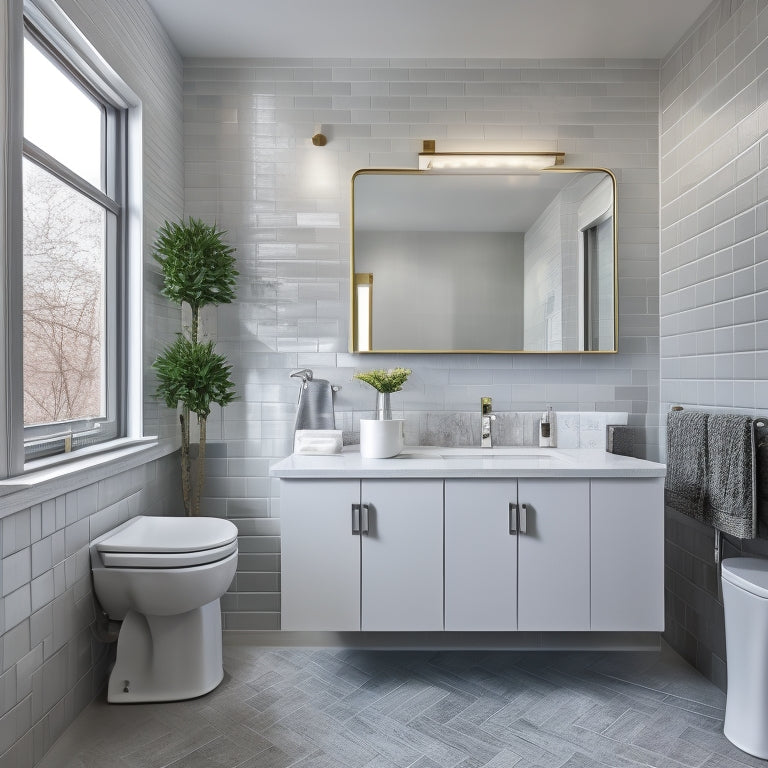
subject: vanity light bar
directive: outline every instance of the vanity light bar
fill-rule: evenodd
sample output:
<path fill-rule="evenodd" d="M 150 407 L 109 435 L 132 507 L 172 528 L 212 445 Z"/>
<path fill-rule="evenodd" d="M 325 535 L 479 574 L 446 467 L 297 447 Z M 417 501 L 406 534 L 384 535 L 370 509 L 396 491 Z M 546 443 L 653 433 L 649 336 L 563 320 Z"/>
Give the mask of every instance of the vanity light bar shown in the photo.
<path fill-rule="evenodd" d="M 498 153 L 470 152 L 465 153 L 451 152 L 442 153 L 434 152 L 420 152 L 419 157 L 419 171 L 450 171 L 454 172 L 482 170 L 488 172 L 529 171 L 537 171 L 564 163 L 565 152 L 541 153 L 519 152 L 502 152 Z"/>

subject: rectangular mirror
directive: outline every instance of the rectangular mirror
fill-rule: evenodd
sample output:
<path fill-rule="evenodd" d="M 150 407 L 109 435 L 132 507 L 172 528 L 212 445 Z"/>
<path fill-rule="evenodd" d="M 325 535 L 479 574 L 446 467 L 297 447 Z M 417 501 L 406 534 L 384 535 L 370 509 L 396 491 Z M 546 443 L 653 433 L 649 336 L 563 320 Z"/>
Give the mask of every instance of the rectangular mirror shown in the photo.
<path fill-rule="evenodd" d="M 554 168 L 535 173 L 440 173 L 405 170 L 360 170 L 352 179 L 351 344 L 352 352 L 617 352 L 616 182 L 612 173 L 604 169 L 574 169 Z"/>

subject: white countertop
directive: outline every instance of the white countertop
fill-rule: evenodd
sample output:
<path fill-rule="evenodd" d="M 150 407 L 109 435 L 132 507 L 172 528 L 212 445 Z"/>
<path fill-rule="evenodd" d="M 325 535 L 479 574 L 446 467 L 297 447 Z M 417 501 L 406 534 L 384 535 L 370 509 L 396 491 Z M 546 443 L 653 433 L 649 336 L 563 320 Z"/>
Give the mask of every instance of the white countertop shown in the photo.
<path fill-rule="evenodd" d="M 349 446 L 339 455 L 305 455 L 293 454 L 279 461 L 269 469 L 273 476 L 286 479 L 383 478 L 420 478 L 429 477 L 452 478 L 481 477 L 664 477 L 666 469 L 664 464 L 608 453 L 602 450 L 519 447 L 502 447 L 490 449 L 475 447 L 406 447 L 398 456 L 385 459 L 368 459 L 360 457 L 359 446 Z"/>

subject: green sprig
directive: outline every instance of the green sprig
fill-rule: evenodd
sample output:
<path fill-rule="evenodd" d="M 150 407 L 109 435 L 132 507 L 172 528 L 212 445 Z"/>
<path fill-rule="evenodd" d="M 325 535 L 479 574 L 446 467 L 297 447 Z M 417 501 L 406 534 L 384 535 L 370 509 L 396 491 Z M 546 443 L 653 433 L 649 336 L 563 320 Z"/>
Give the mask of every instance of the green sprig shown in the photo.
<path fill-rule="evenodd" d="M 365 372 L 359 372 L 354 374 L 354 378 L 358 379 L 368 384 L 378 391 L 384 393 L 390 393 L 400 391 L 403 385 L 413 370 L 401 367 L 390 369 L 376 369 Z"/>

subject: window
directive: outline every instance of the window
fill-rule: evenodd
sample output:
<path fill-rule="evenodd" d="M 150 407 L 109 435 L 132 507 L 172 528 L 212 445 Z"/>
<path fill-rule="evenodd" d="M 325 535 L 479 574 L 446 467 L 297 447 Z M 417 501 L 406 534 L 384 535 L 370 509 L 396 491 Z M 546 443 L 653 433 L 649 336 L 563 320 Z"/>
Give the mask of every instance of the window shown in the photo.
<path fill-rule="evenodd" d="M 22 232 L 23 431 L 25 460 L 71 451 L 124 435 L 123 390 L 120 360 L 123 333 L 121 289 L 124 284 L 124 230 L 126 111 L 117 106 L 30 23 L 26 23 L 23 53 L 24 70 Z"/>

